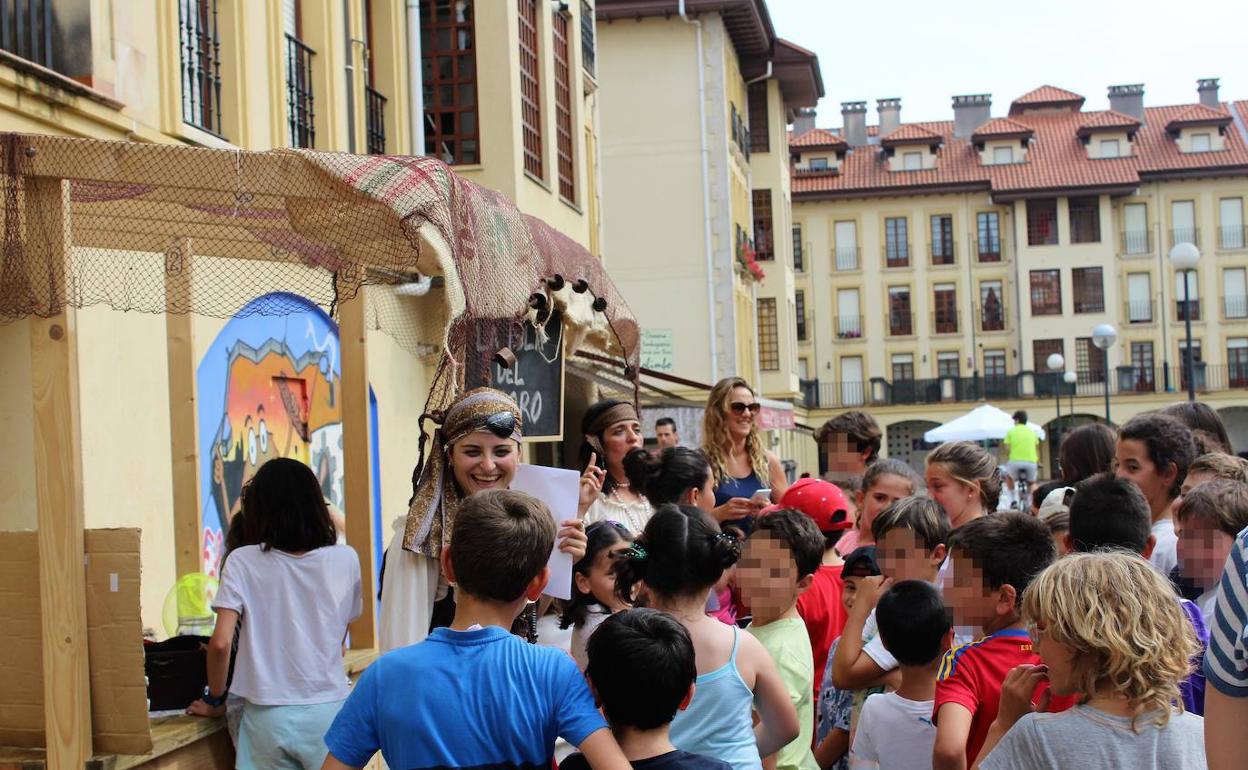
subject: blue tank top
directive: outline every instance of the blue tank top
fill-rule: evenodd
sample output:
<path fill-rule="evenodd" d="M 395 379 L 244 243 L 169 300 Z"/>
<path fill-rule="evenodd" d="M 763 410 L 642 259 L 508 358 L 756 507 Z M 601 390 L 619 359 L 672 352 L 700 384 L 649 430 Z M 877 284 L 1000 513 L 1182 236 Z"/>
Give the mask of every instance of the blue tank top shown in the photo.
<path fill-rule="evenodd" d="M 737 497 L 748 498 L 752 497 L 758 490 L 767 488 L 767 484 L 758 478 L 757 473 L 751 473 L 748 477 L 740 478 L 726 476 L 720 484 L 715 489 L 715 506 L 720 506 Z M 750 534 L 753 524 L 753 515 L 742 518 L 723 522 L 723 525 L 731 525 L 739 527 L 746 535 Z"/>
<path fill-rule="evenodd" d="M 729 763 L 736 770 L 760 770 L 762 766 L 752 722 L 753 694 L 741 677 L 736 664 L 740 630 L 732 625 L 734 637 L 730 658 L 724 666 L 697 677 L 694 697 L 686 709 L 678 712 L 670 727 L 670 741 L 679 749 L 693 753 L 711 756 Z"/>

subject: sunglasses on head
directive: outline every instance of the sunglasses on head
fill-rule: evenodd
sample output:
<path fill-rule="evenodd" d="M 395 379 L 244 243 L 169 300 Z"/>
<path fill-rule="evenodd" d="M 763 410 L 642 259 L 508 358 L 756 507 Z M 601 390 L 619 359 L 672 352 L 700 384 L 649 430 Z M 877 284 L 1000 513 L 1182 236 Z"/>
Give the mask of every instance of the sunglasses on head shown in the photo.
<path fill-rule="evenodd" d="M 734 402 L 730 404 L 731 411 L 737 415 L 742 415 L 748 412 L 753 415 L 757 415 L 761 409 L 761 404 L 755 402 L 747 404 L 743 402 Z"/>
<path fill-rule="evenodd" d="M 516 419 L 514 413 L 508 411 L 504 411 L 488 416 L 485 420 L 485 426 L 488 430 L 499 438 L 509 438 L 515 433 L 516 425 Z"/>

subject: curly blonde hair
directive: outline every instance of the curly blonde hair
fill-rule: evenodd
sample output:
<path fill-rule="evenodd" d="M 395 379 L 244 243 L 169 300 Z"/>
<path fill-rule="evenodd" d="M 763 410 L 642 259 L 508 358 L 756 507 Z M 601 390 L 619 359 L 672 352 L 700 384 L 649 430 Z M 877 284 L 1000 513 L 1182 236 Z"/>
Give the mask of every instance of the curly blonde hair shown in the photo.
<path fill-rule="evenodd" d="M 1178 684 L 1191 672 L 1191 660 L 1200 646 L 1169 582 L 1143 558 L 1122 550 L 1066 555 L 1049 566 L 1035 578 L 1023 596 L 1022 615 L 1045 629 L 1041 633 L 1075 651 L 1072 664 L 1077 688 L 1084 703 L 1096 692 L 1107 688 L 1128 701 L 1132 708 L 1132 730 L 1143 715 L 1156 712 L 1153 722 L 1160 728 L 1166 724 L 1173 708 L 1183 711 Z"/>
<path fill-rule="evenodd" d="M 739 377 L 729 377 L 720 380 L 713 388 L 708 396 L 703 425 L 703 452 L 710 462 L 714 476 L 714 483 L 717 488 L 729 475 L 727 469 L 728 456 L 731 446 L 731 439 L 728 428 L 732 391 L 738 387 L 746 388 L 753 396 L 755 392 L 745 380 Z M 754 474 L 766 485 L 769 479 L 768 460 L 755 420 L 746 441 L 746 448 Z"/>

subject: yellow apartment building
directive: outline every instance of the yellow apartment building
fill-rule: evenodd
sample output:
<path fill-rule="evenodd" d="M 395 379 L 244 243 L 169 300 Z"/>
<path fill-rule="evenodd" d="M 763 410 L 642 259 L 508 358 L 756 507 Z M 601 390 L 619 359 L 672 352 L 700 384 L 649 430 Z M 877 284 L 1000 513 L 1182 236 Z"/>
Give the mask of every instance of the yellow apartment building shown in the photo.
<path fill-rule="evenodd" d="M 791 401 L 799 396 L 793 251 L 787 127 L 798 109 L 813 106 L 824 91 L 816 55 L 775 35 L 764 0 L 727 0 L 694 4 L 601 0 L 597 4 L 600 67 L 604 232 L 610 246 L 612 273 L 644 329 L 670 343 L 671 374 L 692 382 L 712 383 L 728 375 L 741 375 L 769 399 Z M 815 463 L 814 445 L 807 432 L 772 430 L 772 447 L 803 471 Z M 673 391 L 701 403 L 704 391 L 677 387 Z M 794 418 L 804 424 L 807 417 L 799 405 Z"/>
<path fill-rule="evenodd" d="M 411 3 L 370 0 L 87 0 L 5 4 L 0 17 L 0 130 L 252 150 L 292 147 L 326 151 L 437 155 L 474 182 L 493 188 L 595 254 L 601 255 L 594 3 L 583 0 L 552 4 L 535 0 L 421 0 Z M 142 526 L 143 624 L 162 635 L 161 605 L 178 575 L 217 564 L 223 530 L 243 480 L 277 448 L 274 414 L 262 423 L 254 405 L 235 404 L 236 370 L 222 364 L 299 372 L 294 385 L 323 399 L 341 384 L 337 325 L 316 298 L 284 298 L 287 315 L 266 315 L 242 286 L 239 300 L 218 317 L 122 311 L 139 305 L 120 292 L 77 312 L 79 383 L 86 398 L 81 415 L 86 526 Z M 388 542 L 391 519 L 407 511 L 422 409 L 437 356 L 403 346 L 375 308 L 396 306 L 392 287 L 366 287 L 371 328 L 367 372 L 372 394 L 375 532 Z M 34 474 L 22 459 L 33 456 L 29 323 L 0 323 L 0 351 L 7 373 L 0 381 L 0 416 L 17 462 L 0 463 L 0 529 L 33 529 L 36 521 Z M 343 461 L 335 401 L 308 397 L 324 423 L 290 451 L 316 468 L 329 499 L 342 507 Z M 203 510 L 202 542 L 175 549 L 172 510 L 188 506 Z M 196 424 L 174 424 L 170 379 L 193 380 L 199 411 Z M 178 453 L 178 437 L 189 435 L 199 496 L 178 500 L 170 474 L 188 455 Z M 574 425 L 591 390 L 568 377 L 565 424 Z M 547 461 L 559 460 L 551 445 L 534 452 Z M 306 356 L 323 356 L 319 378 Z M 253 425 L 250 447 L 241 425 Z"/>
<path fill-rule="evenodd" d="M 805 400 L 815 422 L 850 408 L 866 408 L 885 426 L 887 453 L 921 464 L 924 432 L 986 400 L 1007 411 L 1022 409 L 1050 430 L 1105 417 L 1107 390 L 1112 423 L 1187 397 L 1185 314 L 1190 313 L 1196 396 L 1218 408 L 1239 446 L 1248 441 L 1248 409 L 1243 406 L 1248 379 L 1248 240 L 1244 225 L 1244 200 L 1248 195 L 1248 103 L 1219 101 L 1217 80 L 1200 80 L 1196 103 L 1145 108 L 1142 85 L 1110 86 L 1110 111 L 1086 111 L 1083 96 L 1046 85 L 1014 99 L 1006 116 L 992 118 L 990 95 L 954 96 L 952 121 L 902 123 L 900 99 L 880 99 L 876 124 L 867 126 L 866 102 L 843 103 L 840 130 L 816 129 L 812 115 L 800 117 L 792 140 L 793 240 L 803 251 L 795 291 L 812 313 L 797 347 Z M 1194 243 L 1202 253 L 1184 303 L 1183 278 L 1167 259 L 1173 245 Z M 1110 323 L 1118 336 L 1106 352 L 1094 343 L 1093 328 Z M 1047 362 L 1055 352 L 1064 358 L 1061 369 L 1051 371 Z"/>

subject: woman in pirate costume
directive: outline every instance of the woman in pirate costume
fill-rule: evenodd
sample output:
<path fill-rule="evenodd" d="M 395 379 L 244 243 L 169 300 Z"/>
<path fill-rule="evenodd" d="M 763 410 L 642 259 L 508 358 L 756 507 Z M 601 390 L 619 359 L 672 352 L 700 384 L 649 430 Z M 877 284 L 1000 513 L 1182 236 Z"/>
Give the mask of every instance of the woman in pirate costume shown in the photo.
<path fill-rule="evenodd" d="M 403 527 L 398 527 L 385 555 L 379 624 L 381 652 L 422 641 L 435 622 L 435 603 L 445 608 L 451 592 L 439 568 L 441 550 L 448 546 L 456 511 L 467 496 L 482 490 L 508 488 L 520 464 L 521 414 L 513 399 L 496 390 L 481 387 L 460 395 L 445 412 L 422 416 L 434 421 L 433 443 L 426 461 L 424 446 L 429 434 L 421 432 L 421 455 L 414 478 L 415 489 Z M 571 554 L 575 563 L 585 552 L 584 522 L 576 520 L 562 522 L 560 549 Z"/>
<path fill-rule="evenodd" d="M 643 439 L 641 425 L 637 411 L 631 403 L 608 399 L 596 403 L 587 410 L 582 421 L 582 431 L 585 441 L 581 453 L 581 460 L 586 469 L 582 475 L 579 512 L 587 524 L 607 520 L 621 523 L 634 534 L 640 534 L 653 513 L 653 507 L 640 491 L 632 489 L 624 468 L 624 460 L 628 453 L 642 447 Z"/>

